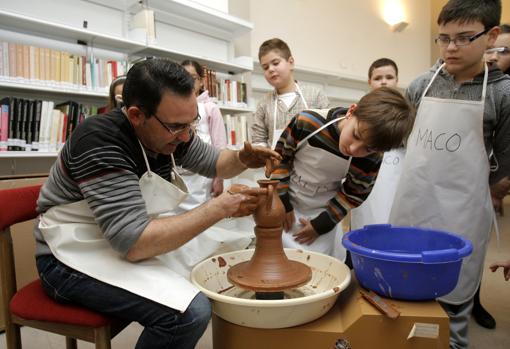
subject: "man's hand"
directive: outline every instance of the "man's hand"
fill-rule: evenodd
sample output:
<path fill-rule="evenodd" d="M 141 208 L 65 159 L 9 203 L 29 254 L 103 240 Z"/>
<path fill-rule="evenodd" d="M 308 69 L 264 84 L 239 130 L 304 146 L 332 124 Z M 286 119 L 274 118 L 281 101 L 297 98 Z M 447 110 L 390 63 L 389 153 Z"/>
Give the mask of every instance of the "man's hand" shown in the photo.
<path fill-rule="evenodd" d="M 294 240 L 299 243 L 309 245 L 313 243 L 319 236 L 319 235 L 315 230 L 308 219 L 300 218 L 299 220 L 300 222 L 303 226 L 304 227 L 297 232 L 293 234 Z"/>
<path fill-rule="evenodd" d="M 240 150 L 238 154 L 240 162 L 248 168 L 259 168 L 265 166 L 265 174 L 268 178 L 272 172 L 279 164 L 282 158 L 280 154 L 271 149 L 263 147 L 253 146 L 249 143 L 245 141 L 243 149 Z"/>
<path fill-rule="evenodd" d="M 250 188 L 243 185 L 235 184 L 229 188 L 229 189 L 219 196 L 218 195 L 217 199 L 225 210 L 225 217 L 240 217 L 250 215 L 254 213 L 258 205 L 260 195 L 267 195 L 267 189 L 259 188 Z"/>

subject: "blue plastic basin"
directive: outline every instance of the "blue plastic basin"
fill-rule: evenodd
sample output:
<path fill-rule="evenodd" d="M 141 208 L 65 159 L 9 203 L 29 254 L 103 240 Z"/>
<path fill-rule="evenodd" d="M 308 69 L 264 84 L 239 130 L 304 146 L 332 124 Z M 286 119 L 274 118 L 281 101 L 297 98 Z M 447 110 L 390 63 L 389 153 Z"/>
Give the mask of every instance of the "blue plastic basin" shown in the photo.
<path fill-rule="evenodd" d="M 458 281 L 462 258 L 471 254 L 473 247 L 470 241 L 455 234 L 431 229 L 411 227 L 399 227 L 387 224 L 383 225 L 368 225 L 361 229 L 352 231 L 344 235 L 342 243 L 351 254 L 356 277 L 361 285 L 385 297 L 408 300 L 427 300 L 436 298 L 447 294 L 454 289 Z"/>

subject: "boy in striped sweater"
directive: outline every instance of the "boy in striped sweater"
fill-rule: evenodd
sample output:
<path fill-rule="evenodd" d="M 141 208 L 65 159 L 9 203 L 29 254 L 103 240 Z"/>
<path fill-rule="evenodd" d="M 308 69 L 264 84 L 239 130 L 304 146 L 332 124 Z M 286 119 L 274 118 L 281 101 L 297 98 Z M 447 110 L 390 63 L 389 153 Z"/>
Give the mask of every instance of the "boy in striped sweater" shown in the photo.
<path fill-rule="evenodd" d="M 368 196 L 372 188 L 382 160 L 382 152 L 401 146 L 412 128 L 414 120 L 414 109 L 396 89 L 382 87 L 363 96 L 358 104 L 354 104 L 348 109 L 339 107 L 321 110 L 307 110 L 298 114 L 290 121 L 277 143 L 275 150 L 282 155 L 281 164 L 273 172 L 271 177 L 280 180 L 278 190 L 287 212 L 284 227 L 283 242 L 285 247 L 299 248 L 324 253 L 345 261 L 345 251 L 341 244 L 342 228 L 338 223 L 342 220 L 349 210 L 360 205 Z"/>

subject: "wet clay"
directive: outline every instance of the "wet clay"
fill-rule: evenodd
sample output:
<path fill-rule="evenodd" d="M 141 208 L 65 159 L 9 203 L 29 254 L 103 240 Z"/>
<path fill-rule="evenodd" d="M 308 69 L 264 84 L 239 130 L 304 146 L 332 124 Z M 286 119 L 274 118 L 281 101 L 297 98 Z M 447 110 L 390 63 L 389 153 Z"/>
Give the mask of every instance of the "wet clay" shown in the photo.
<path fill-rule="evenodd" d="M 267 194 L 259 196 L 259 200 L 254 214 L 256 242 L 255 251 L 250 261 L 237 264 L 228 270 L 227 277 L 230 282 L 239 287 L 257 292 L 275 292 L 298 287 L 308 282 L 312 276 L 311 269 L 303 263 L 289 260 L 284 251 L 281 237 L 283 229 L 283 223 L 285 216 L 285 209 L 276 191 L 277 180 L 258 180 L 259 187 L 267 189 Z"/>

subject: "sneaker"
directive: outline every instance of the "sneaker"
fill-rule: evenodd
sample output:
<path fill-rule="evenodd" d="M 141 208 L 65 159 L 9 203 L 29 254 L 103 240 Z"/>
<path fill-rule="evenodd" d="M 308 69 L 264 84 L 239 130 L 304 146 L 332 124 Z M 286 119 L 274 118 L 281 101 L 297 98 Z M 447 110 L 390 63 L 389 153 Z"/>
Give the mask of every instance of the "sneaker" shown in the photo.
<path fill-rule="evenodd" d="M 496 322 L 492 315 L 486 311 L 481 304 L 475 304 L 472 311 L 472 314 L 476 322 L 481 326 L 488 329 L 494 329 L 496 326 Z"/>

